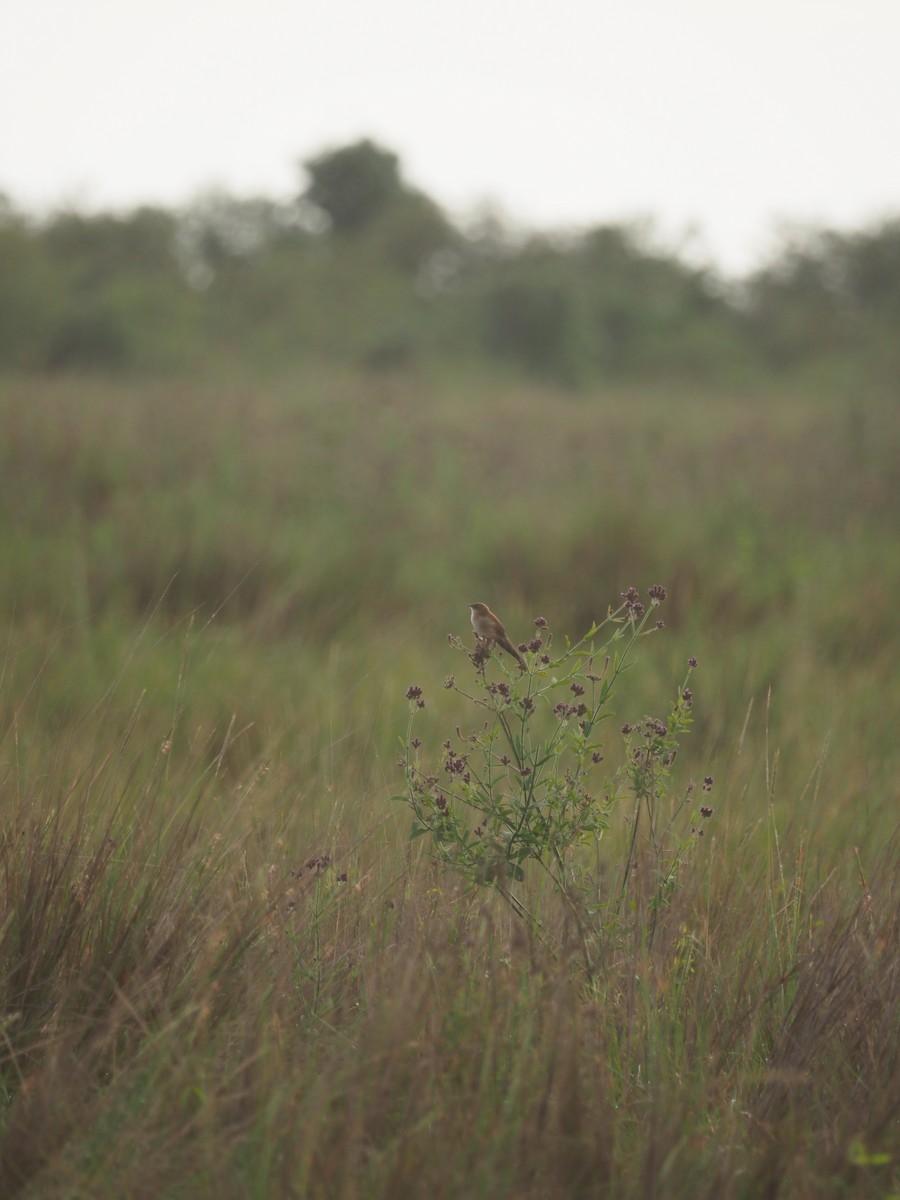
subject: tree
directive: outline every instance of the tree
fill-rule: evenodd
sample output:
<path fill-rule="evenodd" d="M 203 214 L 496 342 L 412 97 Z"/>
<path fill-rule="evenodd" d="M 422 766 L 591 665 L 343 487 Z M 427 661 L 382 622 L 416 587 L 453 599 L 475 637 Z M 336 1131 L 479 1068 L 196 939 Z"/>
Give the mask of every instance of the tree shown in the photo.
<path fill-rule="evenodd" d="M 342 234 L 354 233 L 370 225 L 390 203 L 403 195 L 406 190 L 401 180 L 398 157 L 367 139 L 358 142 L 336 150 L 326 152 L 303 163 L 311 181 L 302 198 L 320 208 L 328 217 L 335 232 Z"/>

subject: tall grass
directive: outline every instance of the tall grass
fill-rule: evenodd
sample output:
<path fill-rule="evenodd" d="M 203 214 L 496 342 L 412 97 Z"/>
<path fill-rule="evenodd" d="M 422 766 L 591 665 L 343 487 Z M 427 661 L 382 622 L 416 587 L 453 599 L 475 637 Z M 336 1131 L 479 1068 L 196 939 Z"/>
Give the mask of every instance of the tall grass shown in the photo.
<path fill-rule="evenodd" d="M 879 397 L 614 392 L 582 397 L 441 378 L 368 379 L 316 373 L 271 384 L 116 385 L 94 380 L 7 380 L 0 395 L 0 529 L 5 650 L 0 661 L 0 811 L 2 815 L 0 1196 L 7 1197 L 302 1197 L 885 1196 L 900 1190 L 900 987 L 894 666 L 897 646 L 896 415 Z M 713 817 L 650 941 L 639 922 L 585 976 L 570 906 L 535 878 L 521 884 L 537 926 L 519 920 L 496 892 L 466 890 L 409 840 L 397 755 L 411 682 L 435 698 L 421 715 L 423 740 L 470 718 L 443 678 L 458 666 L 445 635 L 466 633 L 468 601 L 488 599 L 519 641 L 539 614 L 576 636 L 629 586 L 667 583 L 667 628 L 645 644 L 618 697 L 622 721 L 654 713 L 695 654 L 693 729 L 680 750 L 686 773 L 715 775 Z M 629 844 L 624 816 L 611 831 L 600 872 L 620 869 Z"/>

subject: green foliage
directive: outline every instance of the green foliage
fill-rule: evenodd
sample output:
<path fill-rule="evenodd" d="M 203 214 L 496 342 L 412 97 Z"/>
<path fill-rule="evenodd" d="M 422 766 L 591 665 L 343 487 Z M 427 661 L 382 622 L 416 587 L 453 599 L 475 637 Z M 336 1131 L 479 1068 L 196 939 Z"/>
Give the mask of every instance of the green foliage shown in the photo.
<path fill-rule="evenodd" d="M 876 357 L 890 370 L 896 368 L 896 340 L 889 335 L 900 317 L 900 221 L 895 218 L 856 233 L 842 234 L 825 230 L 788 233 L 775 259 L 751 277 L 747 285 L 747 313 L 753 335 L 770 362 L 776 365 L 793 365 L 816 357 L 832 358 L 836 355 Z"/>
<path fill-rule="evenodd" d="M 357 143 L 323 153 L 306 161 L 305 167 L 311 181 L 303 196 L 326 214 L 334 230 L 339 234 L 355 233 L 370 225 L 392 201 L 398 198 L 403 190 L 397 156 L 379 147 L 368 138 Z"/>
<path fill-rule="evenodd" d="M 148 207 L 121 214 L 62 211 L 40 221 L 24 218 L 7 202 L 0 207 L 0 369 L 161 373 L 223 362 L 252 371 L 282 371 L 313 360 L 367 366 L 385 374 L 410 366 L 480 362 L 573 389 L 608 379 L 686 379 L 740 386 L 774 376 L 839 374 L 849 387 L 865 381 L 888 387 L 897 370 L 896 329 L 900 267 L 896 218 L 852 234 L 807 231 L 787 238 L 774 259 L 746 280 L 727 285 L 710 269 L 694 266 L 660 245 L 646 224 L 598 226 L 580 234 L 518 235 L 498 222 L 463 231 L 452 222 L 433 199 L 405 183 L 397 156 L 368 139 L 316 155 L 306 165 L 308 186 L 295 202 L 206 192 L 178 212 Z"/>
<path fill-rule="evenodd" d="M 485 309 L 485 345 L 490 354 L 509 359 L 538 375 L 566 380 L 572 376 L 574 366 L 568 346 L 571 317 L 566 293 L 556 284 L 541 280 L 530 282 L 512 280 L 494 285 L 487 291 Z"/>

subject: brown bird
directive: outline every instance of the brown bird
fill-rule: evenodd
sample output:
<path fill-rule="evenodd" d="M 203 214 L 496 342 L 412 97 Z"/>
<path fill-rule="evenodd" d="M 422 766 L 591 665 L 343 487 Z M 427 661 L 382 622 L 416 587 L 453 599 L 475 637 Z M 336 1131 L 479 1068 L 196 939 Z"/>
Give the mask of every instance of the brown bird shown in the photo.
<path fill-rule="evenodd" d="M 516 659 L 523 670 L 527 670 L 527 665 L 522 655 L 509 638 L 502 623 L 486 604 L 478 602 L 469 605 L 471 613 L 471 623 L 476 636 L 480 639 L 496 643 Z"/>

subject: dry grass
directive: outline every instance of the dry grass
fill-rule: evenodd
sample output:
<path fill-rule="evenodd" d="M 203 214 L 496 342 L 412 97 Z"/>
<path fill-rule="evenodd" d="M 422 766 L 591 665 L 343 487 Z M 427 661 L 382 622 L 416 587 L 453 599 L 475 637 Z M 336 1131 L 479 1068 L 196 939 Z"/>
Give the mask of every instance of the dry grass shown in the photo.
<path fill-rule="evenodd" d="M 0 669 L 0 1196 L 12 1198 L 479 1197 L 884 1197 L 900 1191 L 900 858 L 896 836 L 896 741 L 891 707 L 898 571 L 891 507 L 896 420 L 886 407 L 863 405 L 853 426 L 845 402 L 634 396 L 565 399 L 542 392 L 468 396 L 440 381 L 362 383 L 332 376 L 261 392 L 13 383 L 0 409 L 6 447 L 0 530 L 9 566 L 1 590 L 7 637 Z M 463 633 L 471 591 L 494 600 L 513 630 L 541 611 L 572 632 L 632 582 L 670 586 L 670 629 L 643 655 L 622 697 L 623 719 L 657 710 L 696 652 L 695 729 L 683 752 L 685 774 L 715 774 L 715 816 L 649 946 L 633 921 L 598 947 L 599 968 L 588 978 L 565 906 L 532 878 L 522 894 L 541 923 L 529 930 L 492 891 L 465 892 L 408 842 L 395 761 L 411 681 L 430 697 L 419 735 L 438 746 L 464 712 L 444 689 L 446 632 Z M 628 839 L 624 817 L 602 849 L 614 874 Z M 474 421 L 494 402 L 495 425 Z"/>
<path fill-rule="evenodd" d="M 427 865 L 367 843 L 304 855 L 283 842 L 273 863 L 253 821 L 216 795 L 171 817 L 144 787 L 132 810 L 92 816 L 91 794 L 122 758 L 107 761 L 65 797 L 9 827 L 4 844 L 4 1053 L 7 1109 L 0 1149 L 0 1195 L 13 1196 L 304 1196 L 879 1195 L 897 1167 L 859 1164 L 859 1150 L 895 1155 L 900 1104 L 897 856 L 891 847 L 855 896 L 831 881 L 811 893 L 801 865 L 777 861 L 740 881 L 731 869 L 728 830 L 677 896 L 653 945 L 610 943 L 593 980 L 583 978 L 565 912 L 542 895 L 540 936 L 532 937 L 493 894 L 462 894 Z"/>

